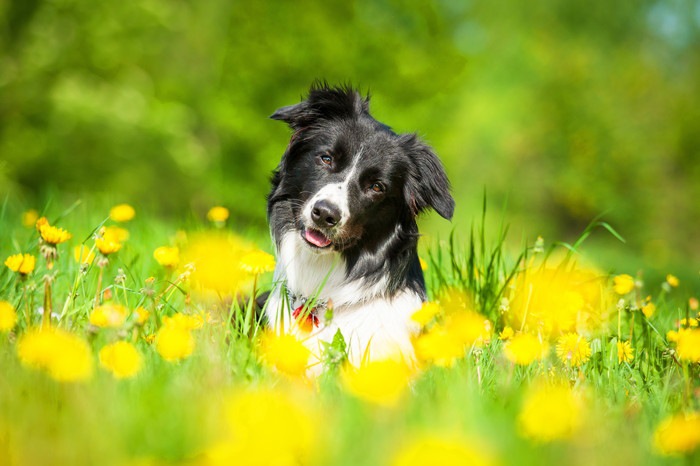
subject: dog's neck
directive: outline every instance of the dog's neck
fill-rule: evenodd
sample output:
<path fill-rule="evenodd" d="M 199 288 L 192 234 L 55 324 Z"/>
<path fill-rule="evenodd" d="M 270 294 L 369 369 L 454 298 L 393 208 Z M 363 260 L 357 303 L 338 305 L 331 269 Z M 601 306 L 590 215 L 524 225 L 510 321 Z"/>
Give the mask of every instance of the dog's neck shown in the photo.
<path fill-rule="evenodd" d="M 388 283 L 387 277 L 369 279 L 365 277 L 352 278 L 348 276 L 346 262 L 340 253 L 332 251 L 316 252 L 306 245 L 297 231 L 290 231 L 283 234 L 278 244 L 277 265 L 275 272 L 275 283 L 285 286 L 291 293 L 304 299 L 314 298 L 332 303 L 334 309 L 338 309 L 355 304 L 372 300 L 387 295 Z"/>

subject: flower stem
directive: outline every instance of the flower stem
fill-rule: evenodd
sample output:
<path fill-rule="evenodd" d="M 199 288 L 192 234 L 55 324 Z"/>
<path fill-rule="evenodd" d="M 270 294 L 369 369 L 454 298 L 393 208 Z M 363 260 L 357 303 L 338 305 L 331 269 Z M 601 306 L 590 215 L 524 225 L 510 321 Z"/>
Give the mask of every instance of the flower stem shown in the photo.
<path fill-rule="evenodd" d="M 42 325 L 45 327 L 50 327 L 51 323 L 52 303 L 52 292 L 51 281 L 50 277 L 46 276 L 44 278 L 45 285 L 44 296 L 43 317 L 43 321 Z"/>

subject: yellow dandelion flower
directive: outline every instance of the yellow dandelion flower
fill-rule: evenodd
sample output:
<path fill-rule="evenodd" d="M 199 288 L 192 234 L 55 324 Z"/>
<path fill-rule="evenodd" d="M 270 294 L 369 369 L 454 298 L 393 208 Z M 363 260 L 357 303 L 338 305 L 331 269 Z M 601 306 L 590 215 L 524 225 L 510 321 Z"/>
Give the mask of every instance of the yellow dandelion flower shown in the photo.
<path fill-rule="evenodd" d="M 503 330 L 499 333 L 499 339 L 505 341 L 510 339 L 514 334 L 514 330 L 509 326 L 505 326 Z"/>
<path fill-rule="evenodd" d="M 93 325 L 103 328 L 119 328 L 124 324 L 129 314 L 128 309 L 123 305 L 111 303 L 107 303 L 95 308 L 89 316 L 89 322 Z"/>
<path fill-rule="evenodd" d="M 163 246 L 155 249 L 153 253 L 154 258 L 161 266 L 169 268 L 176 268 L 178 265 L 180 260 L 179 251 L 179 247 L 171 247 Z"/>
<path fill-rule="evenodd" d="M 449 367 L 453 365 L 456 360 L 464 356 L 465 352 L 465 345 L 458 340 L 454 335 L 446 330 L 442 327 L 436 326 L 429 331 L 417 337 L 413 344 L 417 359 L 424 362 L 429 362 L 442 367 Z"/>
<path fill-rule="evenodd" d="M 125 228 L 114 226 L 109 226 L 100 228 L 100 236 L 105 239 L 112 242 L 124 243 L 129 239 L 130 235 L 129 231 Z"/>
<path fill-rule="evenodd" d="M 114 377 L 118 379 L 134 377 L 140 370 L 143 364 L 142 357 L 135 347 L 130 343 L 125 341 L 118 341 L 107 345 L 100 350 L 99 355 L 100 366 L 111 372 Z"/>
<path fill-rule="evenodd" d="M 562 334 L 580 329 L 592 330 L 600 327 L 607 321 L 608 313 L 612 299 L 611 293 L 605 285 L 608 278 L 594 270 L 581 269 L 569 270 L 542 268 L 520 272 L 514 279 L 511 295 L 507 297 L 510 311 L 506 314 L 507 324 L 514 328 L 528 330 L 539 334 L 548 339 Z"/>
<path fill-rule="evenodd" d="M 8 268 L 14 272 L 19 273 L 23 275 L 27 275 L 32 272 L 35 268 L 36 263 L 36 259 L 33 255 L 27 254 L 16 254 L 8 257 L 4 263 Z"/>
<path fill-rule="evenodd" d="M 293 335 L 287 334 L 278 335 L 273 332 L 268 332 L 261 338 L 261 353 L 266 362 L 286 374 L 294 376 L 301 376 L 305 374 L 308 365 L 308 361 L 311 354 L 310 350 L 304 346 L 302 342 L 297 339 Z"/>
<path fill-rule="evenodd" d="M 695 318 L 690 317 L 692 318 L 683 318 L 678 321 L 678 326 L 681 327 L 691 328 L 698 327 L 698 320 Z"/>
<path fill-rule="evenodd" d="M 119 251 L 122 247 L 122 243 L 102 238 L 98 238 L 95 240 L 95 244 L 100 253 L 106 256 L 114 253 Z"/>
<path fill-rule="evenodd" d="M 629 362 L 633 361 L 634 357 L 634 350 L 631 346 L 631 343 L 628 341 L 617 341 L 617 354 L 619 363 L 625 362 Z"/>
<path fill-rule="evenodd" d="M 424 302 L 420 309 L 419 309 L 411 315 L 411 320 L 423 326 L 424 326 L 431 322 L 435 317 L 439 315 L 442 311 L 440 304 L 435 302 Z"/>
<path fill-rule="evenodd" d="M 682 413 L 668 417 L 661 422 L 655 430 L 653 440 L 654 448 L 660 453 L 664 455 L 678 455 L 690 453 L 697 449 L 700 444 L 700 413 L 695 412 L 684 414 Z"/>
<path fill-rule="evenodd" d="M 30 367 L 46 371 L 51 377 L 59 381 L 71 382 L 85 380 L 92 376 L 93 364 L 92 354 L 87 342 L 77 336 L 55 327 L 37 328 L 31 329 L 22 335 L 17 345 L 18 356 L 23 364 Z"/>
<path fill-rule="evenodd" d="M 48 219 L 45 217 L 41 217 L 36 220 L 35 227 L 38 233 L 39 232 L 40 232 L 42 227 L 45 225 L 49 225 Z"/>
<path fill-rule="evenodd" d="M 34 209 L 26 210 L 22 215 L 22 223 L 24 227 L 30 228 L 35 226 L 39 216 L 38 212 Z"/>
<path fill-rule="evenodd" d="M 207 214 L 207 218 L 211 221 L 217 223 L 222 223 L 226 221 L 229 217 L 229 211 L 227 208 L 220 206 L 215 206 L 210 209 Z"/>
<path fill-rule="evenodd" d="M 549 346 L 545 343 L 540 341 L 538 337 L 528 333 L 519 333 L 511 338 L 504 346 L 504 354 L 509 361 L 519 365 L 528 365 L 537 360 L 541 360 L 546 356 Z"/>
<path fill-rule="evenodd" d="M 419 257 L 419 262 L 421 270 L 425 272 L 428 268 L 428 264 L 423 258 Z"/>
<path fill-rule="evenodd" d="M 341 373 L 341 378 L 343 386 L 349 393 L 362 400 L 382 406 L 394 406 L 399 402 L 408 386 L 410 371 L 404 362 L 392 360 L 375 360 L 367 363 L 358 368 L 348 365 L 344 367 Z"/>
<path fill-rule="evenodd" d="M 191 277 L 194 285 L 199 289 L 216 291 L 221 294 L 229 295 L 238 291 L 251 281 L 251 276 L 244 272 L 240 264 L 241 257 L 250 252 L 250 248 L 239 238 L 233 235 L 211 234 L 206 234 L 191 237 L 187 248 L 183 251 L 182 260 L 185 264 L 193 263 L 194 267 Z"/>
<path fill-rule="evenodd" d="M 458 341 L 467 346 L 480 346 L 489 342 L 492 334 L 492 326 L 491 322 L 479 313 L 471 311 L 453 313 L 446 318 L 445 327 Z"/>
<path fill-rule="evenodd" d="M 167 316 L 163 317 L 163 325 L 169 327 L 176 328 L 188 331 L 198 329 L 203 326 L 203 320 L 201 317 L 180 313 L 176 313 L 171 316 Z"/>
<path fill-rule="evenodd" d="M 666 277 L 666 284 L 667 282 L 669 286 L 674 287 L 674 288 L 679 286 L 679 280 L 676 276 L 669 274 Z"/>
<path fill-rule="evenodd" d="M 520 412 L 517 419 L 519 431 L 521 435 L 539 442 L 548 442 L 570 438 L 574 436 L 581 425 L 582 405 L 580 398 L 568 387 L 564 385 L 547 386 L 543 385 L 535 385 L 530 389 L 525 398 Z"/>
<path fill-rule="evenodd" d="M 41 226 L 39 231 L 42 238 L 45 242 L 53 245 L 57 245 L 62 243 L 72 238 L 72 235 L 64 229 L 52 226 L 47 223 Z"/>
<path fill-rule="evenodd" d="M 222 440 L 207 450 L 205 456 L 209 465 L 273 465 L 286 466 L 316 464 L 315 457 L 319 452 L 321 443 L 320 434 L 324 431 L 320 418 L 314 409 L 315 405 L 313 401 L 298 397 L 282 390 L 260 389 L 236 394 L 228 400 L 223 411 L 225 423 L 222 434 Z"/>
<path fill-rule="evenodd" d="M 647 318 L 651 318 L 654 314 L 656 311 L 656 307 L 654 303 L 650 302 L 642 306 L 642 312 Z"/>
<path fill-rule="evenodd" d="M 243 256 L 240 261 L 240 266 L 245 272 L 256 275 L 274 271 L 275 267 L 275 261 L 274 256 L 263 251 L 257 250 Z"/>
<path fill-rule="evenodd" d="M 700 362 L 700 329 L 682 329 L 678 331 L 676 344 L 677 344 L 676 350 L 679 358 L 682 360 L 693 362 Z"/>
<path fill-rule="evenodd" d="M 95 252 L 88 247 L 84 245 L 78 245 L 73 249 L 74 255 L 74 259 L 80 264 L 92 264 L 95 256 Z"/>
<path fill-rule="evenodd" d="M 498 464 L 497 460 L 493 454 L 483 446 L 483 442 L 475 442 L 452 435 L 425 434 L 414 439 L 401 450 L 397 452 L 392 461 L 390 466 L 424 466 L 429 465 L 452 466 L 492 466 Z"/>
<path fill-rule="evenodd" d="M 0 332 L 8 332 L 14 328 L 16 324 L 18 319 L 16 311 L 13 305 L 6 301 L 0 301 Z"/>
<path fill-rule="evenodd" d="M 587 362 L 591 355 L 591 349 L 587 340 L 583 337 L 575 333 L 569 333 L 560 337 L 557 342 L 556 349 L 556 353 L 559 359 L 565 364 L 569 364 L 573 367 L 579 366 Z"/>
<path fill-rule="evenodd" d="M 635 281 L 633 277 L 627 274 L 621 274 L 613 278 L 613 288 L 616 293 L 620 295 L 625 295 L 631 292 L 635 287 Z"/>
<path fill-rule="evenodd" d="M 135 321 L 137 325 L 144 325 L 147 321 L 150 315 L 149 311 L 142 307 L 137 307 L 135 310 L 136 317 Z"/>
<path fill-rule="evenodd" d="M 127 204 L 120 204 L 111 208 L 110 211 L 109 216 L 113 221 L 121 223 L 127 222 L 133 219 L 135 215 L 135 209 L 131 205 Z"/>
<path fill-rule="evenodd" d="M 174 325 L 164 325 L 157 333 L 155 338 L 156 350 L 166 361 L 175 362 L 187 358 L 193 353 L 195 346 L 195 341 L 191 331 Z"/>

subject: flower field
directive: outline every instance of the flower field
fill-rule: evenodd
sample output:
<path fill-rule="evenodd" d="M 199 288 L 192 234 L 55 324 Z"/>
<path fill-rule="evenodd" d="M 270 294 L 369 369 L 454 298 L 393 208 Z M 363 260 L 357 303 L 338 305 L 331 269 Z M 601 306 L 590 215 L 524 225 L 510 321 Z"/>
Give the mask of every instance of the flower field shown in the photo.
<path fill-rule="evenodd" d="M 647 282 L 637 270 L 602 271 L 586 262 L 582 244 L 551 247 L 541 237 L 513 257 L 506 253 L 502 231 L 491 242 L 480 225 L 469 234 L 457 231 L 448 241 L 424 244 L 421 253 L 431 299 L 412 317 L 423 329 L 414 339 L 416 363 L 395 358 L 352 367 L 345 362 L 341 335 L 321 354 L 322 376 L 309 376 L 309 351 L 297 338 L 269 333 L 261 323 L 252 298 L 273 287 L 274 258 L 268 253 L 270 238 L 236 230 L 225 207 L 212 207 L 207 216 L 174 225 L 153 218 L 126 203 L 102 210 L 78 203 L 65 209 L 15 211 L 7 206 L 0 212 L 0 374 L 0 465 L 363 465 L 698 464 L 700 460 L 700 333 L 697 295 L 700 283 L 679 283 L 672 270 L 662 283 Z M 617 236 L 609 225 L 595 221 L 582 235 L 582 240 L 595 228 Z"/>

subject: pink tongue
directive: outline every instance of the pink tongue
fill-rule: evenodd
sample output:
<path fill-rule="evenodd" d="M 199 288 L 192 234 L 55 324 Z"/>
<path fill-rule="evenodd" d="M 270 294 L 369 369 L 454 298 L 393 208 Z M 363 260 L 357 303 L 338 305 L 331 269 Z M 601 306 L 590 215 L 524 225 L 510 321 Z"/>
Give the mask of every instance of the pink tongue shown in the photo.
<path fill-rule="evenodd" d="M 311 243 L 318 247 L 322 248 L 327 246 L 332 242 L 320 232 L 316 230 L 310 229 L 305 229 L 305 238 Z"/>

